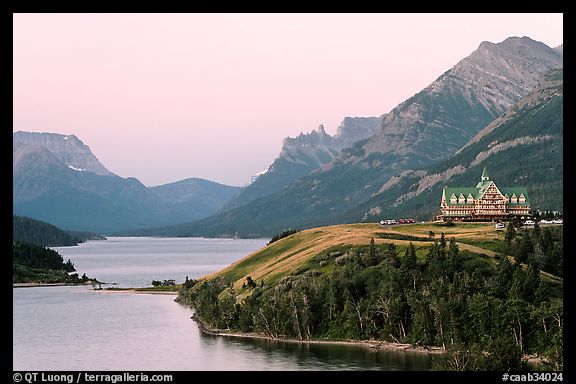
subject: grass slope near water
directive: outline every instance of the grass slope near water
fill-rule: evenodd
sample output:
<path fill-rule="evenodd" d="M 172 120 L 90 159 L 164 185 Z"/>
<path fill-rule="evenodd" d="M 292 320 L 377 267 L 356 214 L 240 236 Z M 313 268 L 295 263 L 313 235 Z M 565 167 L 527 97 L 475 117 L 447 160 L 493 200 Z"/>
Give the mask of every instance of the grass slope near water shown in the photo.
<path fill-rule="evenodd" d="M 492 223 L 459 223 L 452 227 L 441 226 L 431 223 L 389 226 L 385 227 L 377 224 L 344 224 L 310 229 L 302 231 L 273 243 L 249 255 L 218 272 L 205 276 L 205 280 L 220 277 L 227 281 L 232 281 L 235 288 L 239 289 L 249 276 L 255 281 L 265 280 L 269 284 L 273 283 L 290 273 L 296 271 L 315 256 L 324 253 L 334 252 L 356 246 L 367 246 L 373 238 L 376 245 L 382 246 L 391 243 L 403 248 L 411 243 L 416 247 L 417 255 L 422 258 L 429 247 L 433 244 L 433 240 L 439 240 L 441 233 L 448 239 L 454 237 L 461 249 L 493 258 L 497 253 L 496 249 L 503 249 L 505 230 L 497 230 Z M 429 237 L 430 230 L 435 233 L 434 238 Z M 400 239 L 403 235 L 407 239 Z"/>
<path fill-rule="evenodd" d="M 533 250 L 518 254 L 517 249 L 525 249 L 529 237 L 537 245 L 562 259 L 562 232 L 520 230 L 510 247 L 504 240 L 506 231 L 496 230 L 491 223 L 461 223 L 448 227 L 432 223 L 383 227 L 375 224 L 336 225 L 302 231 L 274 242 L 220 271 L 183 285 L 177 300 L 195 306 L 195 318 L 208 332 L 232 336 L 236 335 L 266 337 L 277 340 L 378 341 L 446 350 L 448 357 L 435 365 L 443 369 L 461 369 L 460 358 L 471 361 L 467 369 L 510 370 L 524 369 L 529 354 L 544 356 L 541 361 L 557 370 L 562 368 L 562 278 L 539 271 Z M 515 256 L 500 257 L 499 250 L 509 250 Z M 538 262 L 546 266 L 546 258 Z"/>

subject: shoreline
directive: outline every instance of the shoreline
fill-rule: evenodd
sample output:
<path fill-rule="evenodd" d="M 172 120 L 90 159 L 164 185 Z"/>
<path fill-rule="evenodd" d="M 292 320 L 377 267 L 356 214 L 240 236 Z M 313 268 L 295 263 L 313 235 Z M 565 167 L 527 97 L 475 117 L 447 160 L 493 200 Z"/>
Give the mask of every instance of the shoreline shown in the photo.
<path fill-rule="evenodd" d="M 206 325 L 193 314 L 191 318 L 195 321 L 200 331 L 208 335 L 226 337 L 256 339 L 265 340 L 273 342 L 308 344 L 341 345 L 354 346 L 367 348 L 373 351 L 393 351 L 414 353 L 439 354 L 447 352 L 440 347 L 426 346 L 416 346 L 406 343 L 395 343 L 382 340 L 321 340 L 317 339 L 309 340 L 302 340 L 293 338 L 279 337 L 274 337 L 263 334 L 232 331 L 216 329 L 211 328 Z"/>
<path fill-rule="evenodd" d="M 148 290 L 145 288 L 102 288 L 98 289 L 97 288 L 93 289 L 90 289 L 89 292 L 107 293 L 127 293 L 138 294 L 173 295 L 177 295 L 179 291 L 160 291 Z M 13 283 L 13 288 L 28 288 L 41 287 L 78 286 L 90 286 L 92 283 Z"/>
<path fill-rule="evenodd" d="M 448 352 L 441 347 L 429 346 L 417 346 L 407 343 L 398 343 L 381 340 L 301 340 L 293 338 L 278 337 L 274 337 L 263 334 L 214 329 L 206 325 L 194 314 L 190 317 L 197 325 L 201 332 L 209 335 L 223 337 L 253 339 L 258 339 L 272 342 L 308 344 L 341 345 L 362 347 L 367 348 L 372 352 L 389 351 L 415 353 L 424 353 L 430 355 L 440 355 Z M 546 363 L 546 359 L 536 355 L 525 355 L 520 358 L 532 367 L 539 367 L 541 364 Z"/>
<path fill-rule="evenodd" d="M 93 291 L 97 292 L 108 293 L 122 293 L 143 294 L 167 295 L 178 295 L 178 291 L 160 291 L 148 290 L 140 288 L 114 288 L 112 289 L 98 289 Z"/>
<path fill-rule="evenodd" d="M 19 288 L 40 287 L 45 287 L 66 286 L 85 286 L 93 284 L 91 283 L 44 283 L 28 282 L 26 283 L 13 283 L 13 288 Z"/>

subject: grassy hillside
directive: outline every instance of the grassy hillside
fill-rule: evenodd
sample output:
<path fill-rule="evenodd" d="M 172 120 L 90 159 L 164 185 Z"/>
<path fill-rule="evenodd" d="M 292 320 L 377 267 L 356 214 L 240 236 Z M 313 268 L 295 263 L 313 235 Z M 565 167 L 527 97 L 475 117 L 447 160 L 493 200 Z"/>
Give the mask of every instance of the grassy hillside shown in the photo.
<path fill-rule="evenodd" d="M 259 282 L 264 280 L 268 283 L 276 282 L 282 277 L 302 267 L 315 256 L 321 254 L 341 251 L 345 248 L 365 245 L 369 244 L 371 238 L 382 232 L 382 228 L 374 224 L 359 224 L 355 225 L 340 225 L 316 228 L 302 231 L 273 243 L 240 260 L 223 270 L 207 276 L 207 280 L 219 277 L 233 282 L 235 288 L 240 288 L 248 276 Z M 376 239 L 377 244 L 383 244 L 384 240 Z M 395 242 L 407 243 L 401 241 Z"/>
<path fill-rule="evenodd" d="M 234 288 L 242 291 L 241 298 L 249 291 L 241 289 L 248 277 L 259 283 L 273 284 L 289 274 L 294 273 L 298 274 L 310 269 L 310 262 L 314 262 L 315 257 L 334 254 L 328 257 L 335 258 L 349 251 L 366 252 L 372 238 L 376 247 L 383 249 L 393 243 L 401 253 L 412 243 L 416 250 L 417 258 L 422 261 L 435 240 L 439 240 L 442 232 L 448 240 L 453 237 L 461 250 L 465 250 L 475 254 L 472 258 L 494 264 L 494 258 L 504 247 L 504 231 L 495 229 L 493 223 L 459 223 L 452 227 L 430 223 L 382 227 L 377 224 L 346 224 L 315 228 L 302 231 L 273 243 L 251 254 L 222 270 L 204 277 L 208 280 L 219 278 L 232 283 Z M 430 231 L 434 232 L 434 237 L 430 237 Z"/>
<path fill-rule="evenodd" d="M 539 354 L 548 368 L 562 369 L 562 339 L 563 327 L 562 278 L 542 272 L 541 267 L 557 273 L 562 267 L 562 228 L 546 228 L 497 230 L 487 223 L 460 223 L 451 227 L 429 223 L 386 227 L 370 224 L 339 225 L 305 230 L 276 241 L 219 272 L 206 276 L 199 281 L 186 281 L 177 300 L 195 306 L 195 318 L 206 329 L 218 332 L 244 332 L 272 338 L 290 338 L 302 340 L 365 340 L 406 343 L 416 346 L 435 346 L 447 351 L 446 356 L 434 359 L 434 366 L 439 369 L 506 370 L 526 370 L 522 355 Z M 499 256 L 500 251 L 514 256 Z"/>

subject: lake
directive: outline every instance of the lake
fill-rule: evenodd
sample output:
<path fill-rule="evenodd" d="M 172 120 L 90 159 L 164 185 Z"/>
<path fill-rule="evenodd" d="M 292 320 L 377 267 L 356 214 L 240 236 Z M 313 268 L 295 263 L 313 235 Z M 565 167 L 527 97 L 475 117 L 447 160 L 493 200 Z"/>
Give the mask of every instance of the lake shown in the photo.
<path fill-rule="evenodd" d="M 129 370 L 133 371 L 250 370 L 264 371 L 309 370 L 430 370 L 430 357 L 424 354 L 392 351 L 378 352 L 355 346 L 273 342 L 264 340 L 217 337 L 203 334 L 191 319 L 192 309 L 174 302 L 175 296 L 94 291 L 90 287 L 77 286 L 73 287 L 38 287 L 13 289 L 13 369 L 35 371 L 64 370 Z M 196 278 L 224 267 L 265 245 L 268 240 L 181 238 L 111 238 L 105 241 L 89 241 L 75 247 L 54 247 L 66 260 L 70 258 L 79 273 L 124 287 L 149 286 L 152 280 L 173 279 L 180 283 L 187 277 Z"/>

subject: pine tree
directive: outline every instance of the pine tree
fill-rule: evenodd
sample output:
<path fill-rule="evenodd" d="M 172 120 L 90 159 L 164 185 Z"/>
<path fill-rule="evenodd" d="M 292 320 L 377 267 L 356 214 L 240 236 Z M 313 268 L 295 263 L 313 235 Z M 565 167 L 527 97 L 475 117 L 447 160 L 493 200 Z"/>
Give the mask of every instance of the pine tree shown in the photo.
<path fill-rule="evenodd" d="M 515 253 L 515 257 L 517 262 L 522 263 L 526 263 L 533 252 L 533 245 L 532 240 L 530 236 L 527 232 L 524 232 L 520 239 L 515 243 L 517 243 Z"/>
<path fill-rule="evenodd" d="M 391 243 L 389 243 L 388 245 L 387 243 L 386 254 L 387 258 L 389 259 L 391 264 L 394 268 L 398 268 L 400 266 L 400 262 L 398 258 L 398 252 L 395 244 Z"/>
<path fill-rule="evenodd" d="M 505 236 L 505 241 L 506 247 L 509 253 L 512 253 L 511 245 L 517 234 L 513 221 L 508 222 L 507 230 Z"/>
<path fill-rule="evenodd" d="M 517 262 L 514 266 L 514 270 L 511 283 L 509 292 L 507 297 L 514 299 L 523 299 L 524 295 L 525 277 L 523 270 Z"/>
<path fill-rule="evenodd" d="M 525 274 L 524 285 L 524 294 L 523 299 L 529 302 L 533 302 L 535 298 L 535 294 L 537 290 L 540 285 L 540 272 L 535 262 L 531 262 Z"/>
<path fill-rule="evenodd" d="M 419 271 L 417 261 L 415 247 L 411 241 L 409 245 L 406 249 L 405 254 L 401 261 L 400 274 L 404 283 L 403 282 L 403 287 L 406 289 L 416 290 L 417 280 L 417 276 L 419 275 Z"/>
<path fill-rule="evenodd" d="M 375 245 L 374 238 L 371 238 L 369 247 L 369 251 L 367 255 L 364 256 L 362 261 L 364 265 L 369 266 L 373 266 L 379 263 L 377 258 Z"/>
<path fill-rule="evenodd" d="M 405 252 L 404 258 L 402 260 L 402 268 L 408 271 L 409 271 L 417 269 L 417 261 L 415 248 L 412 242 L 410 242 Z"/>
<path fill-rule="evenodd" d="M 447 274 L 450 280 L 453 278 L 455 272 L 461 270 L 461 262 L 459 254 L 459 250 L 458 246 L 454 237 L 450 239 L 447 256 Z"/>
<path fill-rule="evenodd" d="M 495 296 L 501 298 L 505 299 L 506 298 L 511 287 L 511 283 L 513 279 L 514 269 L 507 256 L 503 255 L 499 255 L 499 260 L 498 271 L 496 276 L 494 280 L 494 285 L 493 289 Z"/>
<path fill-rule="evenodd" d="M 439 251 L 444 257 L 446 254 L 446 252 L 447 244 L 444 232 L 442 232 L 441 235 L 439 245 Z"/>

